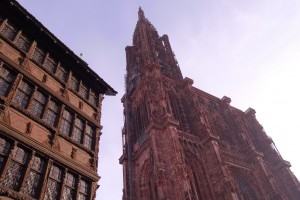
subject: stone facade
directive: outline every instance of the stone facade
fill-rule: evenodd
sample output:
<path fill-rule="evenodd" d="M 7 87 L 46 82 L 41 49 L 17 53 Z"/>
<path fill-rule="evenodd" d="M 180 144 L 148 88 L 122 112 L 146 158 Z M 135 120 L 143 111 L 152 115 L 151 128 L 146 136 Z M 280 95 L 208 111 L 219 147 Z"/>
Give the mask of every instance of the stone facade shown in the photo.
<path fill-rule="evenodd" d="M 282 158 L 271 138 L 267 136 L 263 128 L 256 119 L 254 110 L 250 108 L 244 112 L 230 105 L 230 98 L 225 96 L 220 99 L 192 86 L 193 80 L 183 77 L 170 45 L 167 35 L 159 36 L 155 28 L 145 17 L 143 11 L 139 9 L 138 20 L 133 37 L 133 45 L 126 47 L 127 68 L 126 85 L 126 93 L 121 100 L 124 106 L 125 124 L 122 132 L 123 138 L 123 154 L 119 161 L 123 166 L 124 184 L 123 200 L 220 200 L 235 200 L 239 199 L 248 200 L 295 200 L 300 199 L 300 187 L 299 182 L 290 169 L 290 163 Z"/>
<path fill-rule="evenodd" d="M 0 4 L 0 199 L 95 199 L 95 192 L 98 187 L 97 183 L 100 178 L 97 172 L 99 145 L 102 126 L 100 125 L 102 100 L 104 95 L 113 95 L 117 93 L 94 72 L 90 69 L 86 63 L 77 56 L 60 41 L 29 13 L 14 0 L 2 0 Z"/>

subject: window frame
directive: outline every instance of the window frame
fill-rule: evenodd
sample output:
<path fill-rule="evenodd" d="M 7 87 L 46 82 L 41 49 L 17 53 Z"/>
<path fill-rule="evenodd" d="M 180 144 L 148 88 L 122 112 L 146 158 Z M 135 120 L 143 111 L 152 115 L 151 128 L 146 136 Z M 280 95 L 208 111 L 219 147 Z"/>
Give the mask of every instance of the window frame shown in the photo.
<path fill-rule="evenodd" d="M 0 86 L 1 87 L 0 92 L 0 96 L 2 96 L 6 97 L 9 93 L 14 82 L 16 80 L 17 74 L 6 65 L 1 62 L 0 63 L 0 71 L 5 70 L 9 73 L 4 77 L 2 72 L 1 74 L 0 72 L 0 82 L 1 80 L 3 81 L 2 83 L 5 83 L 1 85 Z M 6 84 L 6 88 L 5 92 L 3 89 L 5 89 L 3 86 L 5 86 L 3 85 Z M 12 76 L 10 77 L 8 79 L 8 76 Z M 2 95 L 2 91 L 4 92 Z M 0 83 L 1 84 L 1 82 Z"/>

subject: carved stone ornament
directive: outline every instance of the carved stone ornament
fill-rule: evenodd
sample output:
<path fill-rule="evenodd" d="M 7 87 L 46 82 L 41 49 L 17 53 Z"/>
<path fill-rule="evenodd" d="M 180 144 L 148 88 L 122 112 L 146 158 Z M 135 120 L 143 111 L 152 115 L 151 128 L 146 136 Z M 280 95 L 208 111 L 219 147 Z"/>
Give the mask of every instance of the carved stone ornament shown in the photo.
<path fill-rule="evenodd" d="M 76 159 L 77 157 L 77 148 L 72 147 L 71 157 L 72 159 Z"/>

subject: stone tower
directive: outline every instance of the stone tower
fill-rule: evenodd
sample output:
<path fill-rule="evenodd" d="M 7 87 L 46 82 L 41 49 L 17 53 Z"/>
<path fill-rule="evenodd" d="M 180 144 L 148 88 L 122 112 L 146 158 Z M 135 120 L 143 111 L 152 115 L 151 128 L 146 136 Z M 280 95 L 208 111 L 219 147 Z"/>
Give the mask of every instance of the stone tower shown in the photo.
<path fill-rule="evenodd" d="M 0 199 L 31 200 L 37 199 L 50 200 L 62 199 L 67 200 L 94 200 L 99 178 L 97 171 L 99 146 L 102 126 L 100 124 L 103 95 L 115 95 L 116 91 L 102 79 L 81 59 L 77 56 L 45 27 L 29 13 L 16 0 L 1 0 L 0 5 Z"/>
<path fill-rule="evenodd" d="M 126 47 L 127 71 L 126 80 L 126 93 L 123 97 L 125 124 L 122 132 L 123 138 L 123 154 L 119 161 L 123 165 L 124 181 L 124 187 L 123 200 L 230 200 L 238 199 L 249 200 L 275 199 L 282 200 L 300 199 L 300 183 L 290 170 L 290 163 L 282 158 L 271 138 L 267 136 L 262 127 L 256 119 L 254 110 L 250 108 L 244 112 L 230 105 L 230 98 L 225 96 L 220 99 L 199 89 L 192 86 L 193 80 L 183 77 L 169 42 L 168 35 L 159 36 L 157 31 L 145 16 L 141 7 L 138 12 L 138 20 L 133 37 L 133 45 Z"/>

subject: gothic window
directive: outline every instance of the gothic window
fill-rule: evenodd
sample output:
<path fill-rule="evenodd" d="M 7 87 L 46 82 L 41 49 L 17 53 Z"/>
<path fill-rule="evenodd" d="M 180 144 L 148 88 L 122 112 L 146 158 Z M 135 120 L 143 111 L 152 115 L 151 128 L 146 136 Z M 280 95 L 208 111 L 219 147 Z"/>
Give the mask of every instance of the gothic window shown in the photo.
<path fill-rule="evenodd" d="M 79 91 L 79 95 L 85 99 L 88 99 L 88 89 L 87 88 L 83 83 L 80 87 Z"/>
<path fill-rule="evenodd" d="M 73 137 L 74 141 L 81 142 L 84 128 L 84 124 L 83 120 L 82 120 L 78 118 L 76 118 L 75 121 L 73 132 L 72 139 Z"/>
<path fill-rule="evenodd" d="M 1 174 L 3 169 L 5 165 L 6 160 L 9 153 L 9 151 L 11 147 L 11 143 L 6 140 L 2 138 L 0 138 L 0 174 Z"/>
<path fill-rule="evenodd" d="M 199 200 L 202 200 L 202 198 L 200 190 L 200 185 L 196 176 L 193 170 L 192 173 L 194 181 L 194 188 L 193 193 L 196 193 L 198 197 Z"/>
<path fill-rule="evenodd" d="M 62 178 L 62 169 L 55 165 L 52 165 L 51 169 L 50 170 L 49 176 L 47 184 L 46 189 L 44 200 L 54 200 L 59 199 L 60 190 Z"/>
<path fill-rule="evenodd" d="M 40 187 L 43 183 L 42 182 L 43 174 L 45 167 L 45 161 L 41 158 L 38 156 L 34 156 L 33 160 L 32 161 L 32 165 L 28 175 L 25 181 L 24 193 L 36 198 L 37 198 L 40 192 Z"/>
<path fill-rule="evenodd" d="M 66 82 L 67 78 L 67 72 L 65 68 L 61 66 L 59 66 L 56 72 L 56 76 L 59 77 L 57 78 L 63 82 Z"/>
<path fill-rule="evenodd" d="M 79 189 L 78 200 L 86 200 L 88 199 L 89 183 L 85 180 L 81 179 L 83 180 L 80 180 Z"/>
<path fill-rule="evenodd" d="M 72 75 L 70 87 L 73 91 L 77 92 L 79 87 L 79 82 L 77 78 L 73 76 Z"/>
<path fill-rule="evenodd" d="M 92 149 L 93 141 L 94 136 L 95 138 L 95 128 L 89 125 L 87 125 L 86 128 L 86 132 L 84 140 L 84 146 L 88 148 L 88 149 Z"/>
<path fill-rule="evenodd" d="M 23 81 L 22 81 L 14 98 L 13 101 L 15 103 L 22 108 L 25 108 L 28 104 L 32 90 L 33 90 L 33 86 L 32 86 L 27 83 Z"/>
<path fill-rule="evenodd" d="M 42 49 L 37 48 L 36 47 L 32 56 L 32 59 L 37 63 L 41 65 L 42 65 L 45 58 L 45 54 L 44 51 L 40 50 Z"/>
<path fill-rule="evenodd" d="M 0 65 L 0 95 L 2 96 L 6 96 L 9 90 L 11 85 L 15 78 L 15 74 L 14 74 L 5 67 L 1 67 Z"/>
<path fill-rule="evenodd" d="M 17 34 L 17 29 L 14 27 L 10 25 L 6 24 L 5 24 L 1 32 L 2 35 L 8 39 L 12 41 L 14 40 Z"/>
<path fill-rule="evenodd" d="M 22 178 L 24 175 L 28 159 L 29 153 L 23 149 L 19 147 L 17 147 L 17 148 L 13 157 L 13 158 L 8 167 L 8 169 L 4 178 L 3 185 L 12 189 L 17 190 L 20 186 Z"/>
<path fill-rule="evenodd" d="M 45 69 L 52 73 L 56 72 L 55 71 L 56 65 L 57 67 L 57 62 L 53 59 L 51 57 L 47 57 L 47 58 L 44 63 L 43 66 Z"/>
<path fill-rule="evenodd" d="M 95 92 L 91 91 L 90 95 L 89 100 L 92 105 L 96 107 L 97 105 L 97 97 Z"/>
<path fill-rule="evenodd" d="M 41 117 L 46 103 L 46 95 L 38 91 L 37 91 L 34 93 L 34 97 L 31 103 L 29 111 L 34 115 L 37 117 Z"/>
<path fill-rule="evenodd" d="M 66 173 L 65 180 L 65 185 L 63 193 L 63 198 L 61 199 L 66 200 L 68 200 L 75 199 L 76 193 L 77 181 L 76 177 L 72 174 L 70 173 Z"/>
<path fill-rule="evenodd" d="M 62 119 L 60 127 L 60 132 L 65 135 L 69 136 L 71 131 L 72 126 L 72 122 L 74 118 L 73 114 L 70 112 L 66 110 L 64 110 Z"/>
<path fill-rule="evenodd" d="M 258 200 L 257 196 L 254 190 L 250 184 L 240 176 L 235 174 L 233 176 L 239 187 L 240 191 L 238 194 L 240 199 L 251 200 Z"/>
<path fill-rule="evenodd" d="M 24 36 L 25 35 L 20 35 L 16 41 L 16 46 L 22 50 L 26 52 L 28 52 L 28 51 L 30 47 L 30 43 L 29 39 Z"/>
<path fill-rule="evenodd" d="M 54 126 L 58 116 L 59 106 L 57 103 L 52 100 L 50 100 L 48 104 L 47 110 L 44 116 L 43 120 L 51 126 Z"/>

